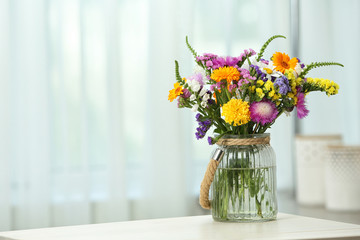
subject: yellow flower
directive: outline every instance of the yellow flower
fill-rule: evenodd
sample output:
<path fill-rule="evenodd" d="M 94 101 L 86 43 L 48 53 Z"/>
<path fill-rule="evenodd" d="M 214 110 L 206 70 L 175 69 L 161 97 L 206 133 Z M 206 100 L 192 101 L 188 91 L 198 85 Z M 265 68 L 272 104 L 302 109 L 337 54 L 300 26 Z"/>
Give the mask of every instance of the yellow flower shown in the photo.
<path fill-rule="evenodd" d="M 264 86 L 265 90 L 270 91 L 274 88 L 273 83 L 272 81 L 267 81 Z"/>
<path fill-rule="evenodd" d="M 314 83 L 314 79 L 309 77 L 309 78 L 306 79 L 308 83 L 313 84 Z"/>
<path fill-rule="evenodd" d="M 222 80 L 226 80 L 228 84 L 231 84 L 232 81 L 238 81 L 240 78 L 240 73 L 236 68 L 232 67 L 220 67 L 222 68 L 215 69 L 212 73 L 210 77 L 212 79 L 216 81 L 216 82 L 220 82 Z"/>
<path fill-rule="evenodd" d="M 329 88 L 327 92 L 329 96 L 330 95 L 333 95 L 335 93 L 335 89 L 336 88 L 332 87 L 330 88 Z"/>
<path fill-rule="evenodd" d="M 261 80 L 259 80 L 255 83 L 259 86 L 263 86 L 264 84 L 265 83 Z"/>
<path fill-rule="evenodd" d="M 237 126 L 245 124 L 249 122 L 251 118 L 250 119 L 249 103 L 240 99 L 231 99 L 230 101 L 225 104 L 222 108 L 222 113 L 221 115 L 225 117 L 225 122 L 226 122 L 234 126 Z"/>
<path fill-rule="evenodd" d="M 294 105 L 296 105 L 298 100 L 298 97 L 294 97 L 293 100 L 294 98 Z"/>
<path fill-rule="evenodd" d="M 286 74 L 288 79 L 291 80 L 295 80 L 294 70 L 292 69 L 287 69 L 286 71 L 285 69 L 285 74 Z"/>
<path fill-rule="evenodd" d="M 278 52 L 275 52 L 272 57 L 273 65 L 275 66 L 275 70 L 282 72 L 284 74 L 286 69 L 292 69 L 294 70 L 296 65 L 298 62 L 297 58 L 292 58 L 290 61 L 290 57 L 287 54 Z"/>
<path fill-rule="evenodd" d="M 168 100 L 171 102 L 175 99 L 180 95 L 183 93 L 183 89 L 179 82 L 176 82 L 174 85 L 174 89 L 173 89 L 169 91 Z"/>
<path fill-rule="evenodd" d="M 321 91 L 325 91 L 328 96 L 337 94 L 339 89 L 339 85 L 333 81 L 328 80 L 330 79 L 311 78 L 307 78 L 307 83 L 308 83 L 316 87 L 320 88 Z"/>
<path fill-rule="evenodd" d="M 263 68 L 267 73 L 268 74 L 272 74 L 273 72 L 273 70 L 269 68 Z"/>
<path fill-rule="evenodd" d="M 256 88 L 256 92 L 258 96 L 262 99 L 265 95 L 263 92 L 264 91 L 260 88 Z"/>
<path fill-rule="evenodd" d="M 274 96 L 275 92 L 275 90 L 271 90 L 268 94 L 268 96 L 272 98 Z"/>
<path fill-rule="evenodd" d="M 292 93 L 288 93 L 287 96 L 289 98 L 294 98 L 296 96 Z"/>
<path fill-rule="evenodd" d="M 250 86 L 249 89 L 253 94 L 255 92 L 256 86 Z"/>
<path fill-rule="evenodd" d="M 276 100 L 280 99 L 281 95 L 279 94 L 274 94 L 272 98 L 273 101 Z"/>

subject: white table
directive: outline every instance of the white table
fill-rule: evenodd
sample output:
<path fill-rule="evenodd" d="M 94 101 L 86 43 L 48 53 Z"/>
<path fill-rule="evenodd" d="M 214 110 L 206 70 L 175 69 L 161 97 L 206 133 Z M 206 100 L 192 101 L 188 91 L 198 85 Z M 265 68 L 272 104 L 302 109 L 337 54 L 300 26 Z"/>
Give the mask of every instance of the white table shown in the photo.
<path fill-rule="evenodd" d="M 172 218 L 109 223 L 50 228 L 15 231 L 0 232 L 0 240 L 6 240 L 10 239 L 25 240 L 91 240 L 95 239 L 99 240 L 128 239 L 134 240 L 139 239 L 170 240 L 177 239 L 181 240 L 192 239 L 204 239 L 208 240 L 217 239 L 224 239 L 228 240 L 235 239 L 305 239 L 328 238 L 356 237 L 348 239 L 360 239 L 360 225 L 350 224 L 332 221 L 279 213 L 276 221 L 260 223 L 223 223 L 213 221 L 210 215 L 203 216 Z"/>

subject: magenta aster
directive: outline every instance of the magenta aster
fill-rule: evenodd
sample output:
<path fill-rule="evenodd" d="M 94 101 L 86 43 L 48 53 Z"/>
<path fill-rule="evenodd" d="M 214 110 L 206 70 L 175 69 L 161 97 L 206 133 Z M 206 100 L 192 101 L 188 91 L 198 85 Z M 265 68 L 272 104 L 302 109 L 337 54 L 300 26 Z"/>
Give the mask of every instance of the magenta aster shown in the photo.
<path fill-rule="evenodd" d="M 278 114 L 278 111 L 276 107 L 275 103 L 272 102 L 268 100 L 263 100 L 263 101 L 251 103 L 250 108 L 250 116 L 252 121 L 257 123 L 261 123 L 263 125 L 273 122 L 276 118 Z"/>
<path fill-rule="evenodd" d="M 297 97 L 298 98 L 296 106 L 297 111 L 297 115 L 299 119 L 301 119 L 307 116 L 309 112 L 310 111 L 306 108 L 305 101 L 305 95 L 303 93 L 299 93 Z"/>

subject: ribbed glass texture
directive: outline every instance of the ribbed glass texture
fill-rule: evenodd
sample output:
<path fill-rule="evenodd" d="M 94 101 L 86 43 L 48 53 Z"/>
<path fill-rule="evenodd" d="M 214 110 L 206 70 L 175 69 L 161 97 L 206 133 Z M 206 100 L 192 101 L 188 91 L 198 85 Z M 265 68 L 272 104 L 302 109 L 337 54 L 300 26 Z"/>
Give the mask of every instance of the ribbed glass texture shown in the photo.
<path fill-rule="evenodd" d="M 276 192 L 276 158 L 272 147 L 268 144 L 261 144 L 257 145 L 248 145 L 220 146 L 225 153 L 216 171 L 211 190 L 211 207 L 214 220 L 219 221 L 244 222 L 263 221 L 267 221 L 276 219 L 278 210 Z M 252 135 L 237 136 L 229 135 L 223 137 L 225 138 L 262 138 L 269 137 L 269 134 L 256 134 Z"/>

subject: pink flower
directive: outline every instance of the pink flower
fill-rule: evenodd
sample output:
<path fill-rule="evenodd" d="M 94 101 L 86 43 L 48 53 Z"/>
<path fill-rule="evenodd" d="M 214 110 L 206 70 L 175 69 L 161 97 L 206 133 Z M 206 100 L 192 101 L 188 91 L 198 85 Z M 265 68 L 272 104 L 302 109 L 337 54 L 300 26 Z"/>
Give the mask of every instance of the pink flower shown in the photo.
<path fill-rule="evenodd" d="M 268 100 L 263 100 L 263 101 L 251 103 L 250 108 L 250 116 L 252 121 L 257 123 L 261 123 L 261 125 L 265 125 L 265 124 L 273 122 L 276 118 L 278 114 L 278 111 L 276 107 L 275 103 L 272 102 Z"/>
<path fill-rule="evenodd" d="M 237 85 L 235 84 L 233 84 L 229 86 L 229 91 L 232 92 L 236 87 L 237 89 Z"/>
<path fill-rule="evenodd" d="M 202 87 L 204 84 L 203 77 L 201 73 L 195 73 L 195 74 L 189 77 L 188 76 L 188 80 L 193 80 L 197 81 Z"/>
<path fill-rule="evenodd" d="M 305 101 L 305 95 L 303 93 L 299 93 L 297 96 L 298 100 L 297 101 L 296 107 L 297 111 L 297 116 L 300 120 L 301 119 L 307 116 L 309 112 L 310 111 L 306 108 Z"/>

